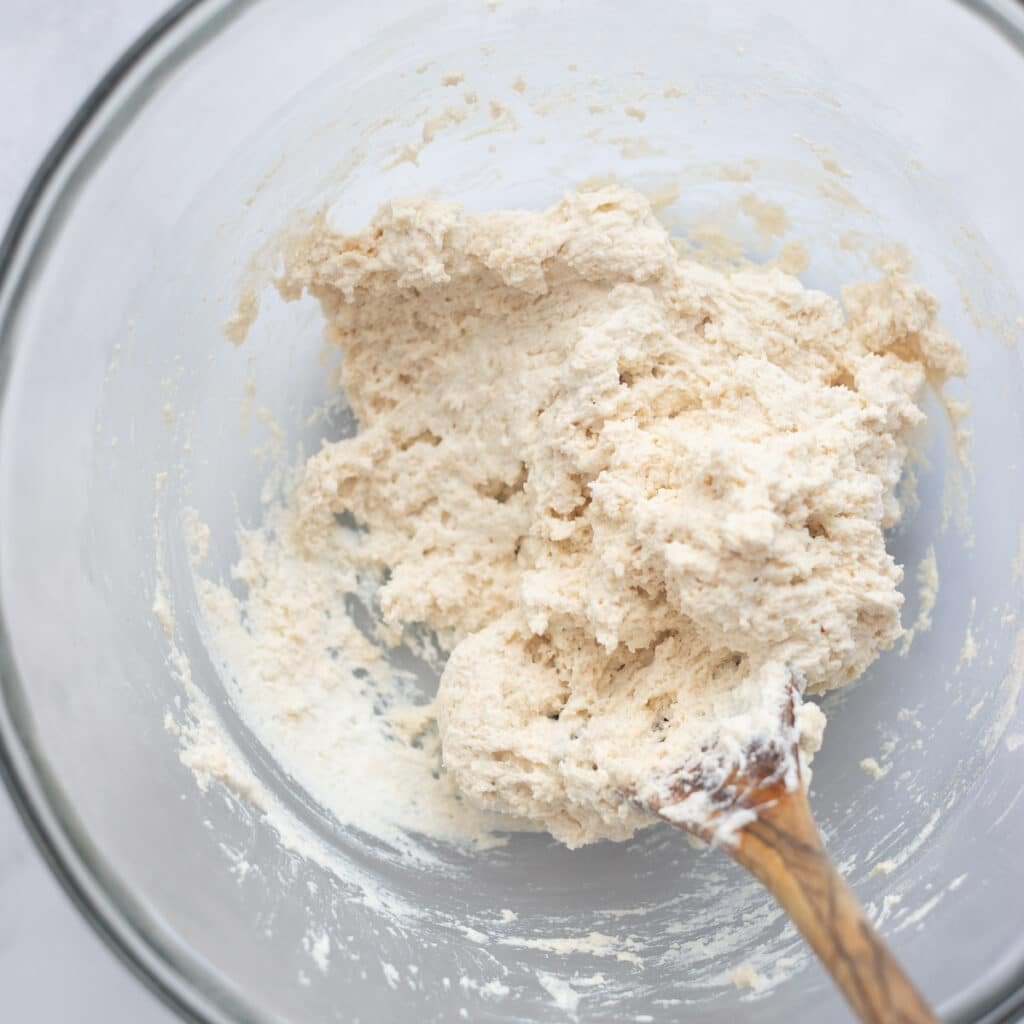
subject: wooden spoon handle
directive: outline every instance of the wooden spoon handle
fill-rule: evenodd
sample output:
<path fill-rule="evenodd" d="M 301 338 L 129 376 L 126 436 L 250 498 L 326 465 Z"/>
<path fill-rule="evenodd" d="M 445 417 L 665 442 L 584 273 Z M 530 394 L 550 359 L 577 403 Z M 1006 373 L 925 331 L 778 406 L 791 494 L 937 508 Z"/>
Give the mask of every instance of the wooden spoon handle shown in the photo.
<path fill-rule="evenodd" d="M 767 887 L 789 915 L 823 963 L 860 1019 L 871 1024 L 933 1024 L 937 1020 L 865 915 L 864 911 L 837 871 L 822 844 L 803 791 L 783 792 L 776 801 L 758 807 L 758 818 L 738 832 L 738 843 L 729 852 Z"/>

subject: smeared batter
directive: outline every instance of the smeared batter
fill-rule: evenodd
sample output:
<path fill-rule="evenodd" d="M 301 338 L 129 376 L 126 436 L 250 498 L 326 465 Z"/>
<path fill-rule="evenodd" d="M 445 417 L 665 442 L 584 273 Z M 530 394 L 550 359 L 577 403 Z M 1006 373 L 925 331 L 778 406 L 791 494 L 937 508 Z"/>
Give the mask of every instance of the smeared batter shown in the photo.
<path fill-rule="evenodd" d="M 420 200 L 393 201 L 359 236 L 341 236 L 321 222 L 292 248 L 280 286 L 287 297 L 310 292 L 322 302 L 329 339 L 343 348 L 342 384 L 360 425 L 357 436 L 327 446 L 307 464 L 283 538 L 295 558 L 321 566 L 330 560 L 377 573 L 387 642 L 396 643 L 411 625 L 426 624 L 451 651 L 436 702 L 445 767 L 470 803 L 537 822 L 570 846 L 629 835 L 652 819 L 644 804 L 682 768 L 725 771 L 722 760 L 704 765 L 712 748 L 736 765 L 755 738 L 772 733 L 796 684 L 796 727 L 806 756 L 818 749 L 825 718 L 804 696 L 851 682 L 900 635 L 901 570 L 886 551 L 883 534 L 901 515 L 895 491 L 921 411 L 923 389 L 964 371 L 960 349 L 935 325 L 935 299 L 899 273 L 844 289 L 841 304 L 776 269 L 723 272 L 682 257 L 642 196 L 617 185 L 572 192 L 550 210 L 465 214 L 457 204 Z M 352 517 L 362 529 L 342 534 L 338 516 Z"/>

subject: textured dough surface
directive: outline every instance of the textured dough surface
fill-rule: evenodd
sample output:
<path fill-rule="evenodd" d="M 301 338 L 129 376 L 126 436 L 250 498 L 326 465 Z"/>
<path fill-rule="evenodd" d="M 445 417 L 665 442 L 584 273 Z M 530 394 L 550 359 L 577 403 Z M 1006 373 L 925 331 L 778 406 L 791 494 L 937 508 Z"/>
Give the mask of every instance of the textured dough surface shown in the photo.
<path fill-rule="evenodd" d="M 883 531 L 900 517 L 896 492 L 926 386 L 963 372 L 961 352 L 935 324 L 935 299 L 900 273 L 844 288 L 841 303 L 774 268 L 725 272 L 682 257 L 641 194 L 608 184 L 573 193 L 545 212 L 464 213 L 458 204 L 419 199 L 388 203 L 361 236 L 341 236 L 322 222 L 292 248 L 280 286 L 287 297 L 312 292 L 323 304 L 330 339 L 343 349 L 342 382 L 359 423 L 357 436 L 325 446 L 308 464 L 297 495 L 294 538 L 311 556 L 329 549 L 336 516 L 346 513 L 367 528 L 354 558 L 382 574 L 381 607 L 392 641 L 410 624 L 426 623 L 452 648 L 436 702 L 445 764 L 465 797 L 481 807 L 533 819 L 572 847 L 603 837 L 622 839 L 653 819 L 644 804 L 674 771 L 699 766 L 710 747 L 739 763 L 753 738 L 776 731 L 793 680 L 814 694 L 851 682 L 900 635 L 901 571 L 886 550 Z M 824 716 L 797 694 L 797 731 L 808 756 L 820 745 Z"/>

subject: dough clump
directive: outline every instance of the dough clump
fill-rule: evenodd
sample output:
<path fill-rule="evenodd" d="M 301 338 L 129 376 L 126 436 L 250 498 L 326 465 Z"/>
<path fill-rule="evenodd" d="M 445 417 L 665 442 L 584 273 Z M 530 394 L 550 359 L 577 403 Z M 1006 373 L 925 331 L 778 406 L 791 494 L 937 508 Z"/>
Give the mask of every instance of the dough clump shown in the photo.
<path fill-rule="evenodd" d="M 322 220 L 291 248 L 280 285 L 287 298 L 310 292 L 323 304 L 329 339 L 344 351 L 340 378 L 360 428 L 355 436 L 326 446 L 308 462 L 296 498 L 295 539 L 311 555 L 329 550 L 339 514 L 365 527 L 354 558 L 381 576 L 380 608 L 392 643 L 412 624 L 426 624 L 451 650 L 435 705 L 445 764 L 466 800 L 534 821 L 570 846 L 625 837 L 651 821 L 658 794 L 682 770 L 722 771 L 741 763 L 753 740 L 775 733 L 795 685 L 796 732 L 807 757 L 820 746 L 824 715 L 804 698 L 851 682 L 900 635 L 901 570 L 886 550 L 883 532 L 901 516 L 896 490 L 922 410 L 923 392 L 964 371 L 960 349 L 936 326 L 936 300 L 900 273 L 843 288 L 841 303 L 774 268 L 717 270 L 682 255 L 641 194 L 606 184 L 573 192 L 548 210 L 467 213 L 456 203 L 417 199 L 392 201 L 359 236 L 341 235 Z"/>

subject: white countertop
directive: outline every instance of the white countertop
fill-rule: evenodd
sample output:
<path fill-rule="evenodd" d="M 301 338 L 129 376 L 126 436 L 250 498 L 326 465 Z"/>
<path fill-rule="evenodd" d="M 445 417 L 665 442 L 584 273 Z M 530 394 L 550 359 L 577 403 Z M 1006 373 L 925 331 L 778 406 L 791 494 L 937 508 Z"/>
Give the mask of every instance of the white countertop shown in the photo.
<path fill-rule="evenodd" d="M 110 952 L 76 910 L 32 844 L 6 792 L 0 790 L 0 1014 L 10 1024 L 169 1024 L 176 1020 Z M 0 162 L 0 222 L 4 228 L 31 173 L 82 98 L 126 46 L 168 5 L 165 0 L 0 0 Z"/>

